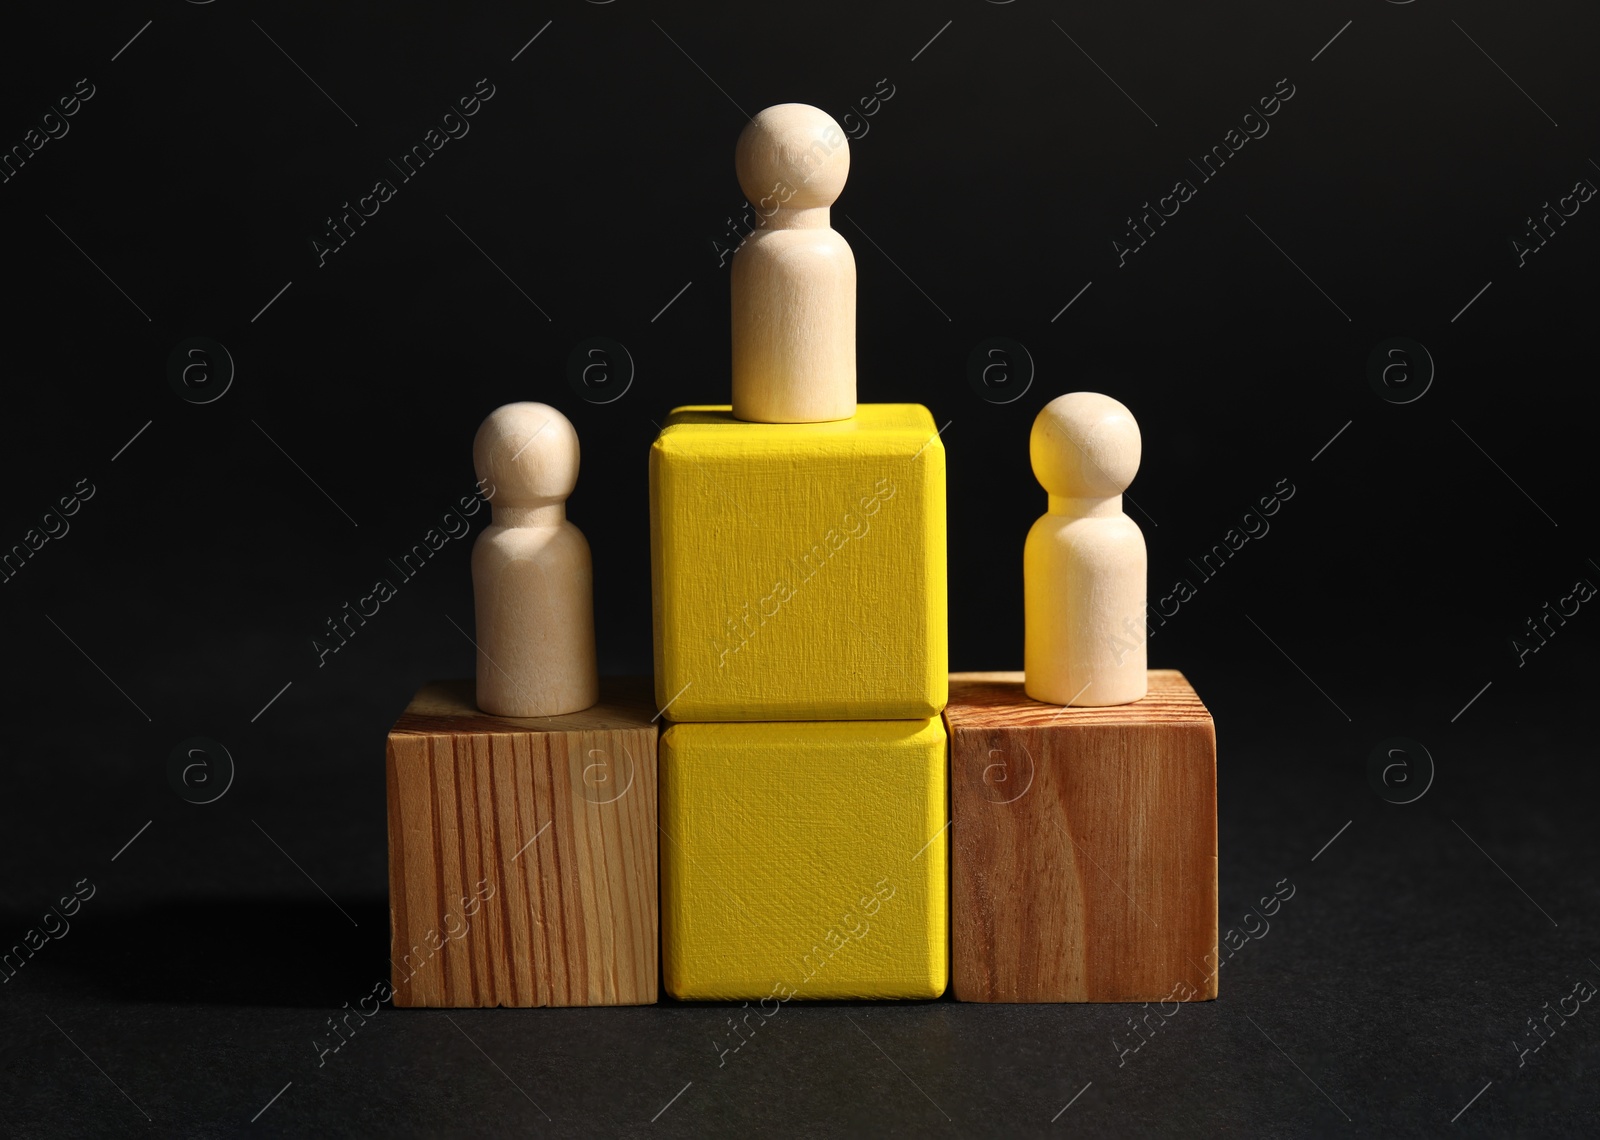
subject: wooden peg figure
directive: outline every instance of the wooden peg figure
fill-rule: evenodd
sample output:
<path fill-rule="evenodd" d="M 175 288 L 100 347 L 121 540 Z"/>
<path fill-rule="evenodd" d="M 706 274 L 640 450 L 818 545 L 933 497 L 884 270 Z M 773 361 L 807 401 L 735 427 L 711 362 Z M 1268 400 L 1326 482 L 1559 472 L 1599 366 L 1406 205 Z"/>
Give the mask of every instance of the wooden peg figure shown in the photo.
<path fill-rule="evenodd" d="M 741 420 L 771 423 L 807 423 L 851 418 L 856 408 L 856 267 L 849 243 L 831 227 L 829 209 L 844 187 L 850 162 L 847 138 L 833 118 L 818 108 L 792 102 L 763 109 L 743 130 L 736 146 L 736 169 L 741 189 L 764 219 L 736 253 L 731 265 L 732 331 L 732 415 Z"/>
<path fill-rule="evenodd" d="M 565 502 L 576 484 L 580 448 L 574 427 L 558 410 L 538 402 L 518 402 L 499 407 L 481 424 L 473 443 L 474 465 L 482 486 L 491 490 L 492 522 L 474 541 L 472 563 L 477 641 L 476 700 L 482 712 L 503 716 L 552 716 L 586 709 L 598 701 L 591 553 L 583 533 L 565 517 Z"/>
<path fill-rule="evenodd" d="M 1136 422 L 1125 405 L 1101 393 L 1075 392 L 1053 399 L 1037 416 L 1030 437 L 1031 468 L 1049 495 L 1048 512 L 1034 523 L 1025 543 L 1025 692 L 1033 699 L 1058 705 L 1103 706 L 1129 703 L 1145 697 L 1147 685 L 1145 610 L 1147 554 L 1141 530 L 1122 510 L 1122 493 L 1135 476 L 1141 457 L 1141 436 Z"/>

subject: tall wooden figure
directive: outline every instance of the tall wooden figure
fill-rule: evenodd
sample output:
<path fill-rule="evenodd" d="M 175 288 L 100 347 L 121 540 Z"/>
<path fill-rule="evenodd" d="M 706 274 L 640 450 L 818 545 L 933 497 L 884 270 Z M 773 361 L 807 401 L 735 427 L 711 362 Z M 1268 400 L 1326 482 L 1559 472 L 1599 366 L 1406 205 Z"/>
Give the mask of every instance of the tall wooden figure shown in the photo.
<path fill-rule="evenodd" d="M 554 716 L 594 706 L 599 696 L 594 624 L 591 554 L 582 532 L 565 518 L 565 501 L 576 484 L 580 449 L 574 427 L 560 412 L 542 403 L 518 402 L 495 409 L 478 429 L 473 446 L 474 463 L 481 484 L 492 489 L 492 523 L 476 539 L 472 555 L 477 637 L 476 703 L 483 712 L 499 716 Z"/>
<path fill-rule="evenodd" d="M 808 423 L 851 418 L 856 411 L 856 265 L 848 242 L 830 226 L 830 208 L 844 187 L 850 164 L 848 141 L 837 123 L 822 110 L 805 104 L 782 104 L 764 109 L 743 129 L 736 147 L 736 169 L 742 191 L 765 219 L 734 256 L 731 269 L 732 331 L 732 413 L 737 419 L 768 423 Z"/>
<path fill-rule="evenodd" d="M 1096 393 L 1076 392 L 1053 399 L 1037 416 L 1029 439 L 1033 473 L 1049 494 L 1049 510 L 1032 527 L 1025 544 L 1025 692 L 1032 699 L 1057 705 L 1110 706 L 1139 701 L 1147 692 L 1145 617 L 1147 554 L 1141 530 L 1122 510 L 1121 496 L 1137 471 L 1141 456 L 1141 434 L 1129 410 L 1115 399 Z"/>

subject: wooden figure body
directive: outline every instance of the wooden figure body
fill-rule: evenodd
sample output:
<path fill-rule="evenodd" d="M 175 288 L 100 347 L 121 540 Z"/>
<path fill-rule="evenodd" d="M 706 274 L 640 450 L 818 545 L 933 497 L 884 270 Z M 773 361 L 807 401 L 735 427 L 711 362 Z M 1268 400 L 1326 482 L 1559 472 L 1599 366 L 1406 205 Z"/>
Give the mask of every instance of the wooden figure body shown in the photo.
<path fill-rule="evenodd" d="M 481 711 L 498 716 L 552 716 L 586 709 L 598 700 L 591 555 L 582 532 L 565 518 L 565 501 L 575 486 L 579 460 L 578 438 L 572 424 L 558 411 L 542 403 L 520 402 L 499 407 L 483 422 L 473 442 L 474 463 L 481 483 L 491 491 L 492 523 L 475 540 L 472 561 L 477 636 L 476 702 Z"/>
<path fill-rule="evenodd" d="M 1034 700 L 1060 705 L 1105 706 L 1134 702 L 1146 696 L 1146 547 L 1140 529 L 1122 510 L 1121 495 L 1137 472 L 1141 453 L 1140 431 L 1129 410 L 1118 401 L 1098 393 L 1078 392 L 1057 397 L 1040 412 L 1031 431 L 1030 450 L 1034 473 L 1049 494 L 1049 510 L 1030 529 L 1024 552 L 1025 604 L 1025 691 Z"/>
<path fill-rule="evenodd" d="M 731 269 L 732 331 L 732 414 L 741 420 L 770 423 L 803 423 L 847 419 L 856 413 L 856 268 L 850 245 L 831 227 L 829 208 L 842 190 L 849 171 L 849 143 L 836 122 L 823 111 L 805 104 L 781 104 L 761 111 L 741 133 L 736 150 L 736 169 L 743 193 L 765 219 L 734 256 Z"/>

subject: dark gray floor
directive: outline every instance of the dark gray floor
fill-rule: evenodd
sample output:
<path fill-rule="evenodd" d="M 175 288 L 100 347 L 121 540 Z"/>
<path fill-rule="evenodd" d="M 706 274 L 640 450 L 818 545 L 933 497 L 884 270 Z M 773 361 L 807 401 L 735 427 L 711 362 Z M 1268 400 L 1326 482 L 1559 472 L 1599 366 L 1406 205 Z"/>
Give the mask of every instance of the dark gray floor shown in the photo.
<path fill-rule="evenodd" d="M 1588 1077 L 1600 1056 L 1599 1007 L 1572 1000 L 1574 983 L 1600 984 L 1593 926 L 1597 834 L 1590 821 L 1595 776 L 1561 762 L 1590 746 L 1524 728 L 1435 736 L 1436 779 L 1421 800 L 1401 807 L 1379 801 L 1338 736 L 1338 716 L 1298 674 L 1268 683 L 1279 720 L 1261 718 L 1242 682 L 1194 671 L 1221 735 L 1221 926 L 1244 928 L 1249 905 L 1286 878 L 1295 894 L 1223 968 L 1219 1001 L 1181 1006 L 1135 1052 L 1130 1006 L 983 1006 L 954 1003 L 788 1005 L 728 1055 L 730 1007 L 694 1004 L 614 1010 L 377 1011 L 335 1052 L 329 1017 L 361 1004 L 388 969 L 380 738 L 390 701 L 348 699 L 361 713 L 342 726 L 306 707 L 287 709 L 269 757 L 248 757 L 226 797 L 203 807 L 144 790 L 150 763 L 95 785 L 61 751 L 61 736 L 89 750 L 63 708 L 57 738 L 25 753 L 53 757 L 53 767 L 23 771 L 9 802 L 39 805 L 6 834 L 32 884 L 0 918 L 9 935 L 38 924 L 48 892 L 94 889 L 65 930 L 4 985 L 0 1123 L 15 1135 L 234 1134 L 250 1126 L 270 1134 L 460 1135 L 953 1134 L 1044 1134 L 1067 1127 L 1105 1134 L 1436 1134 L 1451 1125 L 1470 1134 L 1593 1134 L 1600 1099 Z M 1529 1023 L 1565 1000 L 1577 1014 L 1547 1020 L 1553 1034 L 1535 1054 Z M 1519 720 L 1538 723 L 1573 693 L 1530 700 Z"/>

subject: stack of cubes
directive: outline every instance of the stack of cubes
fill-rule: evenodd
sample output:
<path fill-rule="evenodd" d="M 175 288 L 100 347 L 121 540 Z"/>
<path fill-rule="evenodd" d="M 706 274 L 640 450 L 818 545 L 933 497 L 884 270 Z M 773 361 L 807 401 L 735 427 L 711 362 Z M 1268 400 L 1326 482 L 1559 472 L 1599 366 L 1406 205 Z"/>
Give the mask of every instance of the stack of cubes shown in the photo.
<path fill-rule="evenodd" d="M 659 785 L 661 928 L 664 986 L 678 999 L 933 998 L 945 992 L 949 969 L 947 739 L 941 716 L 948 694 L 945 453 L 929 411 L 920 405 L 862 404 L 852 418 L 800 425 L 737 421 L 727 406 L 682 407 L 670 414 L 650 454 L 650 478 L 656 698 L 670 724 L 661 739 Z"/>

